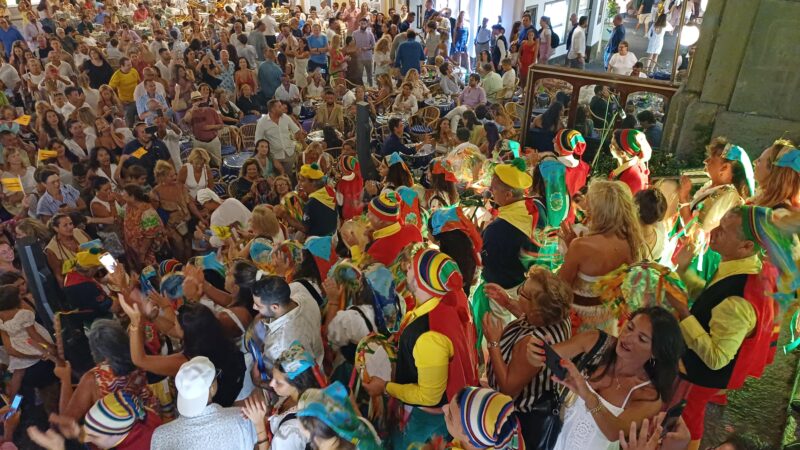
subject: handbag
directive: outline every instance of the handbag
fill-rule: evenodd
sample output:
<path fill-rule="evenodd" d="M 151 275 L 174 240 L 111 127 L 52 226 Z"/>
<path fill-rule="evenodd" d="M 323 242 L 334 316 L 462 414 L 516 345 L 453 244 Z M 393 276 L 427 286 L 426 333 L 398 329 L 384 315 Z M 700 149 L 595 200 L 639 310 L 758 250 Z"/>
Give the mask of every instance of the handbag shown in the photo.
<path fill-rule="evenodd" d="M 570 392 L 565 388 L 543 392 L 536 401 L 529 412 L 523 413 L 526 419 L 524 422 L 525 426 L 522 432 L 526 450 L 552 450 L 554 447 L 563 425 L 562 411 L 565 397 Z M 590 351 L 583 354 L 576 365 L 581 373 L 604 347 L 607 340 L 608 335 L 601 331 L 598 339 Z"/>

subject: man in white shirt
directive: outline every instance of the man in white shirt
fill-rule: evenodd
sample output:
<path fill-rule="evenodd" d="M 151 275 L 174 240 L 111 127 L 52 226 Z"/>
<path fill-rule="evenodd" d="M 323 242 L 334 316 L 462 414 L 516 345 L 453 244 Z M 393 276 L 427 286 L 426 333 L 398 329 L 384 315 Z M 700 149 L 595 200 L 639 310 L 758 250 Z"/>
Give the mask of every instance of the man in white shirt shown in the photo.
<path fill-rule="evenodd" d="M 168 80 L 172 79 L 171 73 L 173 68 L 172 59 L 172 55 L 168 48 L 161 48 L 158 53 L 159 59 L 155 64 L 155 66 L 158 70 L 162 79 Z"/>
<path fill-rule="evenodd" d="M 570 50 L 567 56 L 570 68 L 584 69 L 585 65 L 586 47 L 586 38 L 585 31 L 588 26 L 588 16 L 581 16 L 579 20 L 578 26 L 573 33 Z"/>
<path fill-rule="evenodd" d="M 236 198 L 229 198 L 223 201 L 212 189 L 204 188 L 197 191 L 197 201 L 201 206 L 203 215 L 209 214 L 209 226 L 212 227 L 218 226 L 244 229 L 248 224 L 252 216 L 252 212 Z M 223 241 L 215 235 L 212 235 L 209 242 L 214 248 L 222 247 Z"/>
<path fill-rule="evenodd" d="M 85 105 L 85 97 L 80 87 L 72 86 L 68 86 L 65 90 L 66 102 L 62 109 L 65 119 L 69 119 L 73 112 Z"/>
<path fill-rule="evenodd" d="M 299 89 L 296 85 L 292 84 L 288 76 L 284 74 L 281 78 L 281 85 L 276 89 L 274 98 L 281 101 L 284 101 L 292 105 L 292 112 L 294 115 L 298 115 L 300 110 L 300 104 L 302 100 Z"/>
<path fill-rule="evenodd" d="M 134 91 L 134 99 L 137 99 L 145 94 L 146 91 L 145 86 L 145 82 L 150 80 L 155 81 L 155 92 L 164 98 L 167 98 L 165 88 L 158 78 L 158 74 L 156 70 L 151 67 L 146 67 L 143 71 L 142 76 L 144 77 L 141 81 L 136 87 Z"/>
<path fill-rule="evenodd" d="M 72 79 L 75 75 L 73 68 L 67 63 L 61 60 L 62 57 L 60 53 L 53 51 L 48 56 L 49 65 L 57 68 L 61 77 L 65 79 Z"/>
<path fill-rule="evenodd" d="M 266 8 L 264 17 L 260 21 L 264 23 L 265 27 L 263 31 L 268 46 L 274 49 L 277 42 L 276 37 L 276 31 L 278 28 L 278 24 L 276 20 L 272 16 L 272 8 L 268 6 Z"/>
<path fill-rule="evenodd" d="M 295 177 L 295 151 L 296 141 L 302 142 L 304 135 L 302 131 L 290 117 L 284 113 L 284 107 L 279 100 L 272 99 L 268 104 L 268 113 L 260 118 L 257 123 L 255 134 L 255 141 L 262 139 L 267 139 L 270 144 L 270 148 L 273 159 L 280 163 L 284 174 L 292 178 Z"/>
<path fill-rule="evenodd" d="M 320 3 L 319 17 L 326 23 L 334 14 L 330 6 L 329 5 L 327 0 L 322 0 Z"/>
<path fill-rule="evenodd" d="M 6 93 L 9 97 L 13 97 L 13 91 L 15 91 L 20 81 L 20 76 L 16 69 L 11 65 L 6 63 L 4 56 L 0 55 L 0 79 L 5 87 Z"/>

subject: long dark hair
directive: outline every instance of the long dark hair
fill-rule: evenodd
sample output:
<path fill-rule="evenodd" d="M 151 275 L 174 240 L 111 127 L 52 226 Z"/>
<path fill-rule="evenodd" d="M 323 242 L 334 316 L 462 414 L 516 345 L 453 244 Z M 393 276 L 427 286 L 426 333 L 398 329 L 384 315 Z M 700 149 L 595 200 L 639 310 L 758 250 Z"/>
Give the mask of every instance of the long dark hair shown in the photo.
<path fill-rule="evenodd" d="M 105 150 L 108 154 L 110 159 L 110 164 L 116 164 L 117 160 L 115 155 L 107 147 L 99 146 L 92 149 L 89 154 L 89 167 L 94 170 L 100 169 L 100 164 L 98 161 L 97 153 L 101 150 Z M 114 174 L 108 174 L 113 175 Z"/>
<path fill-rule="evenodd" d="M 459 269 L 463 276 L 465 292 L 468 292 L 475 274 L 477 266 L 475 258 L 475 251 L 473 243 L 463 231 L 459 230 L 451 230 L 439 234 L 435 236 L 441 252 L 451 257 L 457 264 Z"/>
<path fill-rule="evenodd" d="M 58 132 L 60 132 L 62 136 L 68 136 L 68 132 L 62 115 L 54 110 L 49 110 L 44 113 L 44 116 L 42 122 L 43 129 L 49 138 L 58 138 Z M 57 115 L 58 121 L 56 126 L 57 130 L 50 125 L 47 120 L 47 115 L 50 111 Z"/>
<path fill-rule="evenodd" d="M 388 171 L 386 177 L 386 182 L 396 188 L 401 186 L 412 187 L 414 182 L 410 172 L 404 165 L 404 163 L 396 163 L 388 167 Z"/>
<path fill-rule="evenodd" d="M 124 185 L 123 189 L 126 193 L 132 197 L 137 201 L 144 203 L 149 203 L 150 199 L 149 198 L 141 186 L 131 183 Z"/>
<path fill-rule="evenodd" d="M 309 250 L 303 248 L 302 253 L 302 260 L 297 265 L 293 275 L 293 279 L 308 279 L 315 282 L 321 286 L 322 280 L 320 273 L 313 256 Z"/>
<path fill-rule="evenodd" d="M 685 343 L 678 322 L 675 317 L 662 307 L 654 306 L 641 308 L 633 312 L 629 320 L 632 321 L 637 315 L 645 315 L 650 319 L 652 330 L 652 358 L 645 363 L 644 368 L 651 382 L 657 393 L 657 398 L 664 402 L 669 402 L 673 393 L 678 372 L 678 365 L 685 349 Z M 603 368 L 594 373 L 590 380 L 594 381 L 603 377 L 611 367 L 615 365 L 617 358 L 615 346 L 610 346 L 606 352 L 601 358 L 599 366 Z"/>
<path fill-rule="evenodd" d="M 309 447 L 314 450 L 318 450 L 315 439 L 319 437 L 322 441 L 337 438 L 337 448 L 341 450 L 356 450 L 357 447 L 352 443 L 341 438 L 336 432 L 323 422 L 315 417 L 307 416 L 299 417 L 299 419 L 303 427 L 310 432 Z"/>
<path fill-rule="evenodd" d="M 321 387 L 316 377 L 312 368 L 308 368 L 292 379 L 287 376 L 287 383 L 298 390 L 299 395 L 302 395 L 307 389 L 320 389 Z M 276 361 L 273 367 L 285 375 L 287 374 L 283 369 L 283 363 L 288 362 L 282 357 L 285 355 L 281 355 Z"/>
<path fill-rule="evenodd" d="M 258 269 L 256 266 L 249 261 L 241 259 L 234 261 L 231 269 L 234 281 L 239 288 L 234 304 L 236 306 L 246 307 L 249 312 L 253 307 L 253 297 L 252 284 L 255 279 Z"/>
<path fill-rule="evenodd" d="M 559 102 L 555 100 L 541 116 L 542 129 L 552 131 L 554 132 L 560 120 L 562 111 L 564 106 Z"/>

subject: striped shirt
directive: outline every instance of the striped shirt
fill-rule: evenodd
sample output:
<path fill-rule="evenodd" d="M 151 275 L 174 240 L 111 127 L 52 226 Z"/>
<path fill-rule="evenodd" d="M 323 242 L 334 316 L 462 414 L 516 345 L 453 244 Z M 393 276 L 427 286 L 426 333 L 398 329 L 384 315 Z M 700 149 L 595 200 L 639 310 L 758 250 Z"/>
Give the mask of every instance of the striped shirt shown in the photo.
<path fill-rule="evenodd" d="M 569 318 L 554 324 L 540 327 L 529 324 L 525 319 L 519 319 L 509 323 L 504 330 L 499 343 L 500 349 L 503 359 L 506 364 L 510 363 L 514 345 L 528 336 L 533 336 L 542 340 L 549 340 L 554 344 L 568 340 L 571 336 L 571 326 Z M 544 366 L 523 389 L 514 400 L 516 410 L 523 413 L 529 412 L 538 399 L 544 392 L 555 390 L 555 384 L 551 379 L 552 372 Z M 488 366 L 488 381 L 490 386 L 495 389 L 499 389 L 491 362 Z"/>

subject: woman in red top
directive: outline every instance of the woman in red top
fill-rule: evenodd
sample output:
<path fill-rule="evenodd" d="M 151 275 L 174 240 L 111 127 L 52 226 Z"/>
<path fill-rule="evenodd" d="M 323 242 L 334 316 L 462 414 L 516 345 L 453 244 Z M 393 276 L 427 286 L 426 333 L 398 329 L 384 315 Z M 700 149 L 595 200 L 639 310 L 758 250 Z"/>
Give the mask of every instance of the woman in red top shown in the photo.
<path fill-rule="evenodd" d="M 534 32 L 528 32 L 526 38 L 522 43 L 520 48 L 519 65 L 521 82 L 524 82 L 527 78 L 529 66 L 535 62 L 538 54 L 539 42 L 537 34 Z"/>

